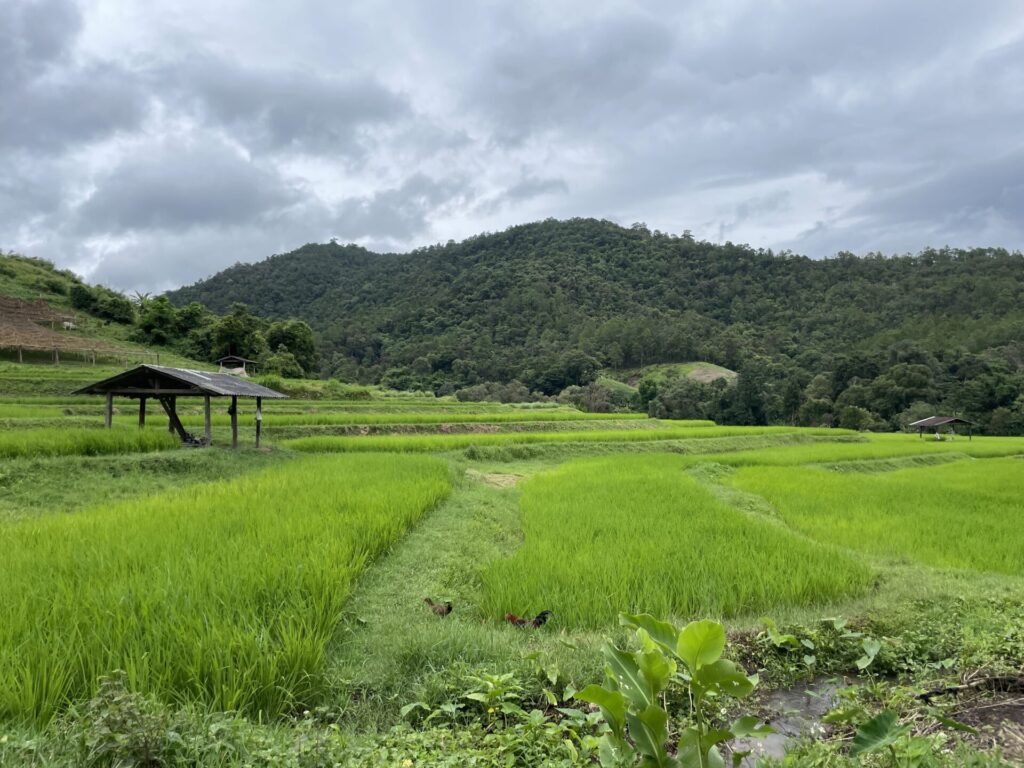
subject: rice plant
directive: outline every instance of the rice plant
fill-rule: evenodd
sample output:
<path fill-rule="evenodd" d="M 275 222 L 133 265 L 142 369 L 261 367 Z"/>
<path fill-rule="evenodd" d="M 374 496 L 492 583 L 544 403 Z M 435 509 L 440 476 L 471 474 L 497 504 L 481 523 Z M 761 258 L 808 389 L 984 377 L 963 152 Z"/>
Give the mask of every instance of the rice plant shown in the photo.
<path fill-rule="evenodd" d="M 646 414 L 628 413 L 587 413 L 569 410 L 565 411 L 542 410 L 536 411 L 511 411 L 476 413 L 463 413 L 411 412 L 389 413 L 372 412 L 368 413 L 328 412 L 298 413 L 275 413 L 268 409 L 264 415 L 268 424 L 284 426 L 301 425 L 351 425 L 474 423 L 546 422 L 575 421 L 629 420 L 647 419 Z M 191 426 L 203 425 L 203 417 L 196 415 L 182 416 L 183 424 Z M 230 417 L 226 414 L 213 414 L 211 423 L 221 426 L 230 424 Z M 254 413 L 240 409 L 240 418 L 254 417 Z M 712 426 L 713 422 L 702 421 L 692 423 L 696 426 Z"/>
<path fill-rule="evenodd" d="M 827 465 L 835 463 L 889 459 L 918 456 L 968 456 L 981 458 L 1010 456 L 1024 454 L 1024 437 L 983 437 L 952 442 L 925 440 L 906 434 L 868 434 L 853 442 L 820 442 L 788 447 L 782 451 L 771 448 L 703 456 L 700 461 L 721 463 L 736 466 L 793 466 L 807 464 Z"/>
<path fill-rule="evenodd" d="M 971 461 L 873 474 L 842 474 L 819 468 L 792 468 L 782 472 L 765 467 L 742 468 L 731 479 L 738 488 L 764 496 L 792 528 L 819 540 L 886 558 L 909 558 L 932 566 L 1024 574 L 1024 529 L 1019 525 L 1024 506 L 1024 460 L 1006 458 Z"/>
<path fill-rule="evenodd" d="M 181 446 L 177 436 L 158 429 L 118 428 L 111 429 L 55 428 L 8 430 L 0 432 L 0 458 L 31 457 L 78 455 L 97 455 L 165 450 Z"/>
<path fill-rule="evenodd" d="M 342 606 L 359 571 L 450 490 L 447 466 L 431 457 L 371 456 L 313 457 L 236 479 L 190 486 L 180 491 L 66 515 L 51 515 L 0 525 L 0 717 L 46 721 L 67 704 L 93 694 L 99 677 L 121 669 L 133 690 L 151 692 L 172 703 L 197 702 L 216 710 L 235 710 L 263 718 L 315 704 L 324 691 L 324 649 L 334 633 Z"/>
<path fill-rule="evenodd" d="M 339 436 L 307 437 L 284 441 L 283 446 L 305 452 L 357 452 L 361 451 L 436 452 L 458 450 L 475 446 L 492 446 L 549 443 L 627 443 L 705 439 L 751 435 L 779 435 L 800 434 L 808 436 L 838 436 L 846 433 L 842 430 L 804 429 L 785 427 L 733 427 L 703 426 L 699 423 L 694 426 L 673 426 L 662 429 L 632 429 L 552 432 L 530 432 L 467 434 L 405 435 L 357 437 Z"/>
<path fill-rule="evenodd" d="M 770 520 L 741 512 L 717 502 L 708 491 L 686 474 L 680 457 L 660 454 L 575 461 L 523 483 L 521 502 L 524 543 L 513 556 L 489 565 L 483 573 L 486 613 L 497 620 L 507 612 L 531 615 L 543 609 L 552 609 L 562 625 L 596 627 L 613 622 L 619 611 L 681 617 L 750 614 L 783 606 L 821 603 L 862 590 L 872 577 L 869 568 L 833 547 L 808 541 Z"/>

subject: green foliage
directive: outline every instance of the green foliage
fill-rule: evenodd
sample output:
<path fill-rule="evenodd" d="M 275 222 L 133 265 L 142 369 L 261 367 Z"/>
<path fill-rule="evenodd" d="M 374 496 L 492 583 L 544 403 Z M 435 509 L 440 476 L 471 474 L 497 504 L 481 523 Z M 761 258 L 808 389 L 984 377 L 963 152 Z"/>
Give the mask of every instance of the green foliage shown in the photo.
<path fill-rule="evenodd" d="M 256 264 L 235 266 L 206 281 L 171 293 L 175 302 L 197 300 L 222 313 L 238 300 L 253 301 L 254 311 L 268 317 L 302 317 L 322 339 L 327 372 L 351 379 L 445 393 L 487 381 L 522 381 L 529 390 L 553 395 L 570 385 L 586 386 L 596 365 L 611 371 L 700 359 L 741 373 L 737 394 L 699 415 L 724 423 L 792 423 L 799 412 L 805 425 L 825 425 L 847 405 L 866 409 L 894 428 L 899 414 L 917 400 L 933 403 L 945 412 L 961 412 L 987 426 L 997 408 L 1011 410 L 1024 390 L 1021 368 L 1024 321 L 1024 256 L 999 249 L 929 249 L 915 256 L 846 255 L 820 260 L 730 244 L 720 245 L 588 219 L 539 222 L 405 254 L 375 254 L 353 245 L 310 245 Z M 994 428 L 1001 433 L 1024 433 L 1024 422 L 1000 414 Z M 801 392 L 821 373 L 825 386 Z M 825 400 L 840 405 L 824 410 Z"/>
<path fill-rule="evenodd" d="M 270 349 L 275 350 L 275 354 L 281 354 L 280 348 L 284 347 L 293 357 L 300 370 L 307 374 L 315 372 L 319 363 L 319 355 L 317 351 L 313 331 L 307 323 L 301 320 L 287 320 L 273 323 L 269 327 L 266 334 L 266 340 Z M 289 375 L 282 372 L 281 375 Z"/>
<path fill-rule="evenodd" d="M 718 746 L 739 737 L 771 733 L 771 729 L 760 725 L 755 717 L 741 717 L 729 725 L 716 722 L 727 698 L 744 699 L 753 692 L 758 679 L 747 676 L 734 662 L 721 658 L 727 644 L 724 628 L 720 623 L 705 620 L 692 622 L 681 630 L 648 614 L 630 615 L 622 614 L 619 622 L 635 631 L 639 650 L 630 653 L 609 642 L 603 647 L 606 669 L 604 686 L 592 684 L 575 694 L 575 698 L 597 705 L 608 727 L 597 748 L 602 768 L 638 766 L 645 768 L 707 768 L 725 765 Z M 674 685 L 682 686 L 690 703 L 690 724 L 679 732 L 674 755 L 669 749 L 668 723 L 671 715 L 664 707 L 663 691 Z"/>
<path fill-rule="evenodd" d="M 1020 459 L 969 461 L 876 474 L 836 473 L 810 468 L 793 469 L 783 473 L 767 468 L 750 467 L 739 470 L 732 481 L 740 488 L 764 496 L 793 529 L 823 541 L 889 558 L 909 558 L 934 566 L 986 570 L 1009 574 L 1024 574 L 1020 552 L 1024 544 L 1017 512 L 1020 498 L 1024 497 L 1024 474 L 1020 470 Z"/>
<path fill-rule="evenodd" d="M 252 313 L 248 306 L 242 303 L 234 303 L 229 313 L 220 318 L 212 328 L 212 353 L 218 358 L 231 355 L 259 360 L 267 353 L 268 349 L 264 334 L 266 322 Z"/>
<path fill-rule="evenodd" d="M 79 429 L 63 427 L 57 428 L 6 430 L 0 433 L 0 458 L 59 456 L 80 455 L 93 456 L 107 454 L 146 452 L 172 449 L 181 446 L 177 436 L 160 429 L 115 428 L 111 429 Z"/>
<path fill-rule="evenodd" d="M 173 493 L 62 515 L 17 520 L 0 526 L 0 547 L 6 554 L 0 566 L 0 717 L 46 721 L 68 704 L 92 696 L 98 678 L 121 668 L 132 691 L 155 694 L 166 701 L 185 699 L 218 709 L 275 717 L 294 708 L 315 703 L 325 692 L 324 654 L 356 575 L 450 489 L 447 467 L 432 458 L 381 456 L 315 457 L 233 480 L 195 485 Z"/>
<path fill-rule="evenodd" d="M 496 619 L 511 609 L 518 613 L 552 608 L 561 625 L 599 628 L 615 618 L 617 606 L 675 616 L 699 614 L 732 615 L 785 606 L 814 604 L 863 590 L 872 576 L 868 569 L 840 551 L 811 543 L 768 521 L 750 516 L 717 502 L 708 491 L 681 471 L 685 465 L 678 457 L 657 454 L 571 462 L 522 484 L 523 544 L 511 557 L 493 563 L 481 574 L 486 591 L 485 612 Z"/>
<path fill-rule="evenodd" d="M 801 434 L 790 428 L 778 427 L 727 427 L 707 426 L 705 421 L 689 422 L 681 421 L 662 429 L 630 429 L 559 432 L 532 432 L 464 434 L 406 435 L 358 437 L 305 437 L 287 441 L 283 444 L 290 449 L 308 452 L 386 451 L 409 452 L 450 451 L 474 447 L 563 443 L 648 443 L 681 440 L 707 440 L 719 438 L 764 435 Z M 580 418 L 593 419 L 597 418 L 620 419 L 623 414 L 580 414 Z M 806 429 L 802 434 L 809 436 L 822 433 Z M 486 417 L 478 420 L 488 421 Z"/>

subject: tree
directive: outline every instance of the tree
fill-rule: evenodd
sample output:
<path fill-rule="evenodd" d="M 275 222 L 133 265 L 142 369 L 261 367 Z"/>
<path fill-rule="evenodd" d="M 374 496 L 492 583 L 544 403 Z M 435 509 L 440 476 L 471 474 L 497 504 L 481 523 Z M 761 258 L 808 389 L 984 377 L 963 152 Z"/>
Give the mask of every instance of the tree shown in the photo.
<path fill-rule="evenodd" d="M 276 374 L 286 378 L 304 378 L 304 371 L 294 355 L 283 345 L 279 345 L 274 352 L 264 360 L 264 370 L 268 373 Z"/>
<path fill-rule="evenodd" d="M 223 317 L 213 327 L 212 354 L 218 357 L 233 355 L 259 360 L 265 356 L 268 350 L 267 343 L 263 334 L 264 321 L 252 313 L 246 304 L 237 303 L 232 306 L 231 312 Z"/>
<path fill-rule="evenodd" d="M 136 336 L 146 343 L 161 345 L 166 345 L 176 341 L 180 338 L 180 333 L 178 313 L 176 309 L 166 297 L 160 296 L 145 302 L 142 306 L 137 323 Z"/>
<path fill-rule="evenodd" d="M 285 347 L 306 374 L 314 373 L 319 363 L 319 355 L 317 351 L 313 331 L 305 321 L 292 319 L 271 324 L 266 334 L 266 340 L 269 347 L 276 350 L 281 346 Z"/>

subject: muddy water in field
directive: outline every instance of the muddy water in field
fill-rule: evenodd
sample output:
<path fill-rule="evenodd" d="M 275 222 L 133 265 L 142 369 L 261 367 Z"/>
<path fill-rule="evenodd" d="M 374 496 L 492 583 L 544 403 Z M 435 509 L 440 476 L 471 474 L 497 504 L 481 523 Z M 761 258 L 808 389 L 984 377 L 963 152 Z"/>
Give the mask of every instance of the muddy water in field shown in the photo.
<path fill-rule="evenodd" d="M 760 702 L 762 715 L 777 732 L 761 737 L 737 740 L 734 747 L 737 752 L 750 750 L 751 754 L 740 764 L 746 768 L 753 768 L 761 757 L 783 757 L 788 740 L 800 737 L 820 738 L 826 734 L 828 727 L 821 718 L 838 703 L 838 692 L 852 683 L 843 679 L 831 678 L 817 678 L 806 683 L 790 688 L 770 692 Z"/>

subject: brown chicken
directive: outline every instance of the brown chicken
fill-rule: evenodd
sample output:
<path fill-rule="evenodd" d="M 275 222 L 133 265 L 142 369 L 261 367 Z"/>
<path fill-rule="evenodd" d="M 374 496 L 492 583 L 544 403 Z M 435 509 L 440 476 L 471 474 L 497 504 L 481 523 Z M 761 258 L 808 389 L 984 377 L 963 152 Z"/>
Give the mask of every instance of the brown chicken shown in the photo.
<path fill-rule="evenodd" d="M 433 613 L 440 617 L 444 617 L 450 614 L 454 608 L 450 601 L 439 603 L 434 601 L 429 597 L 425 597 L 424 601 Z"/>
<path fill-rule="evenodd" d="M 504 618 L 505 621 L 521 628 L 529 627 L 538 628 L 544 625 L 552 615 L 552 611 L 548 610 L 544 610 L 532 619 L 521 617 L 512 613 L 507 613 Z"/>

